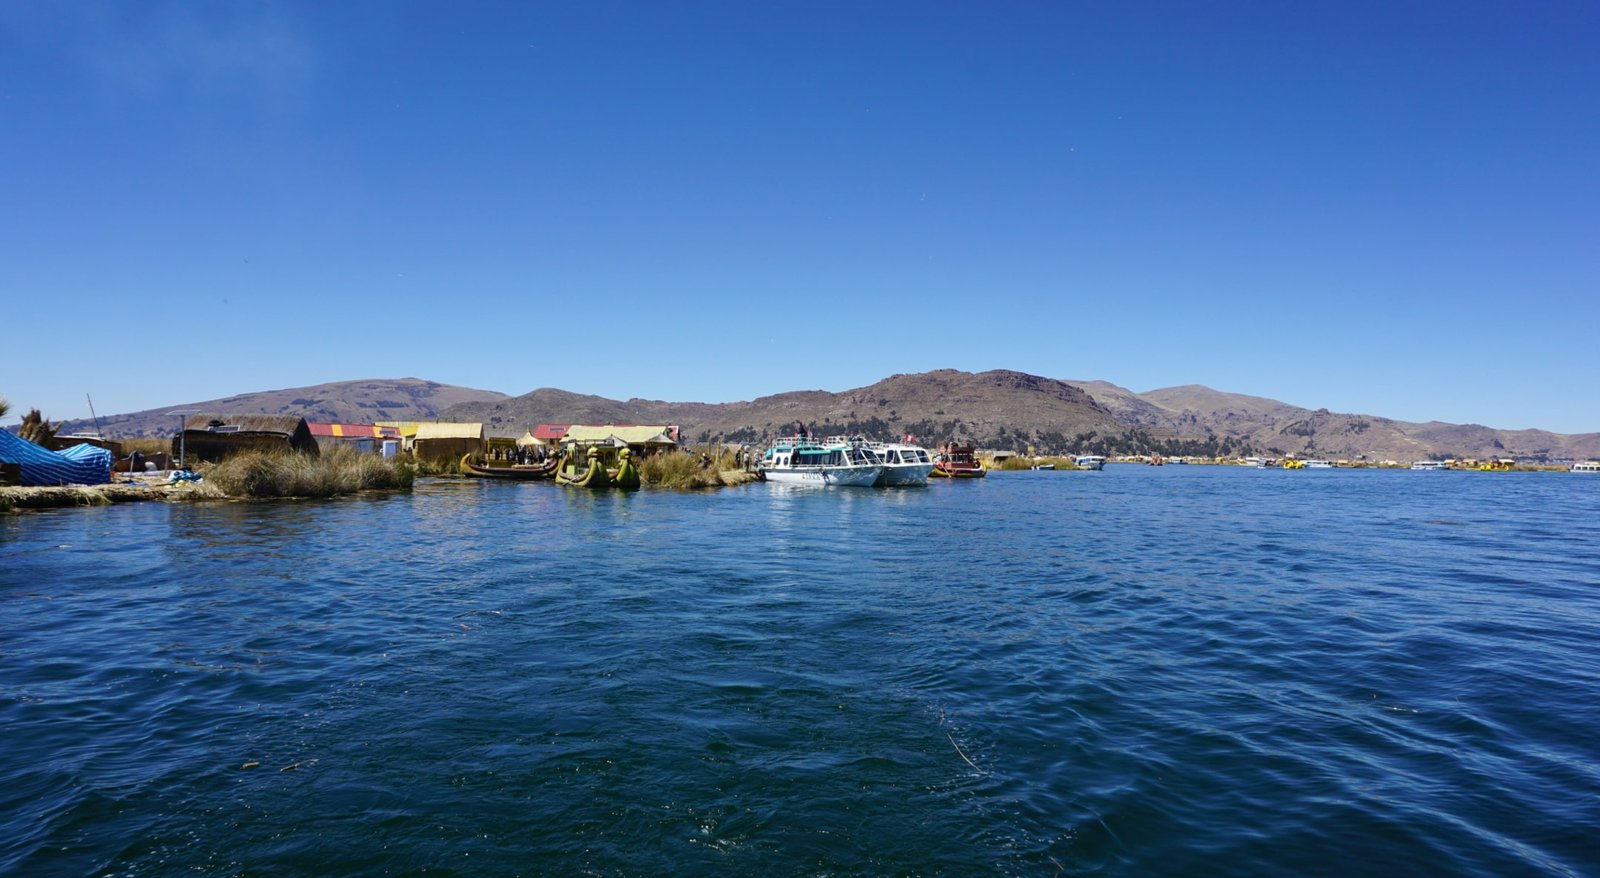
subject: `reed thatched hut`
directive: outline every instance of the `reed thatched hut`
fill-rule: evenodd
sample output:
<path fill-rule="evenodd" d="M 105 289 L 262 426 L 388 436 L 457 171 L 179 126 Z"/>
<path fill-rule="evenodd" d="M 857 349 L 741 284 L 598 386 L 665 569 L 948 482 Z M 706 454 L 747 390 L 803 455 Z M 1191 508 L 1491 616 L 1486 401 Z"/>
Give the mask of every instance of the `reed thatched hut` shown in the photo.
<path fill-rule="evenodd" d="M 186 463 L 198 460 L 214 462 L 244 450 L 294 450 L 313 455 L 319 454 L 318 445 L 304 418 L 290 415 L 236 414 L 216 414 L 205 413 L 187 416 L 181 436 L 173 441 L 172 452 L 183 455 Z"/>
<path fill-rule="evenodd" d="M 479 453 L 485 448 L 486 434 L 482 423 L 458 423 L 440 422 L 436 423 L 422 423 L 418 425 L 413 444 L 413 452 L 416 459 L 437 462 L 456 462 L 467 453 Z"/>
<path fill-rule="evenodd" d="M 565 433 L 564 440 L 578 443 L 608 441 L 615 445 L 626 445 L 636 454 L 649 454 L 677 447 L 679 428 L 675 425 L 575 425 L 569 425 Z"/>

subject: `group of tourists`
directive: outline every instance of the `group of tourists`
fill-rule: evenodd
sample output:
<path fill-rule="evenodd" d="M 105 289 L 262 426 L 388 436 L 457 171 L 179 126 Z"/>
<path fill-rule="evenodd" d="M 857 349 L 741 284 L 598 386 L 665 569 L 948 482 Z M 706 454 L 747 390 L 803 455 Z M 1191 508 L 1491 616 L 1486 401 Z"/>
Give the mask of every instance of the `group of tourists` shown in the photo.
<path fill-rule="evenodd" d="M 550 459 L 551 449 L 547 446 L 526 446 L 514 448 L 492 448 L 489 453 L 489 460 L 509 462 L 515 465 L 532 465 L 544 463 Z"/>

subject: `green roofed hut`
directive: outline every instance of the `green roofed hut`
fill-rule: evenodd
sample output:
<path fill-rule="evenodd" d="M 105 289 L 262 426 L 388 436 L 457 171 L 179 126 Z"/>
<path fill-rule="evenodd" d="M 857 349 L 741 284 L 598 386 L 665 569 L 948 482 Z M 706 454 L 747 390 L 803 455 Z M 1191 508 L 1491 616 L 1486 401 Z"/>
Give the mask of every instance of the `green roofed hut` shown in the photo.
<path fill-rule="evenodd" d="M 637 455 L 647 455 L 678 447 L 679 426 L 673 425 L 582 425 L 574 424 L 567 427 L 562 441 L 577 445 L 594 444 L 605 442 L 619 447 L 625 445 Z"/>
<path fill-rule="evenodd" d="M 182 454 L 187 463 L 197 460 L 216 462 L 243 450 L 294 450 L 315 456 L 319 454 L 318 445 L 303 417 L 287 415 L 201 413 L 188 416 L 185 420 L 181 436 L 173 442 L 172 451 L 174 455 Z"/>

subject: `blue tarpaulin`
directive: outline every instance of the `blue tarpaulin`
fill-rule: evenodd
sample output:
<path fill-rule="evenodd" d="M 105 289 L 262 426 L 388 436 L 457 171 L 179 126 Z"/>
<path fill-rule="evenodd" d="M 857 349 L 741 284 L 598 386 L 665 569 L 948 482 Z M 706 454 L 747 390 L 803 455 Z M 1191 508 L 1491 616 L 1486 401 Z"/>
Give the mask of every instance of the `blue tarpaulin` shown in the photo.
<path fill-rule="evenodd" d="M 20 464 L 21 472 L 20 484 L 24 486 L 54 486 L 70 484 L 109 484 L 113 460 L 111 451 L 87 444 L 76 445 L 61 452 L 53 452 L 6 431 L 0 429 L 0 462 Z"/>

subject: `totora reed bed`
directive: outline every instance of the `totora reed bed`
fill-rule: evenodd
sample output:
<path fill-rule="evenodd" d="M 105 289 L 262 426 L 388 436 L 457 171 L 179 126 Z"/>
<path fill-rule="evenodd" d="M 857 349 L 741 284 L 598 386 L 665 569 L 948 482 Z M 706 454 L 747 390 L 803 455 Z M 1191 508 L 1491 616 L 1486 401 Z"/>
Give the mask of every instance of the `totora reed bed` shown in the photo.
<path fill-rule="evenodd" d="M 251 451 L 238 454 L 203 470 L 204 479 L 227 496 L 259 498 L 289 497 L 318 498 L 349 494 L 364 490 L 383 489 L 410 489 L 416 475 L 414 467 L 406 462 L 392 463 L 370 454 L 361 454 L 341 448 L 319 456 L 281 451 Z"/>

